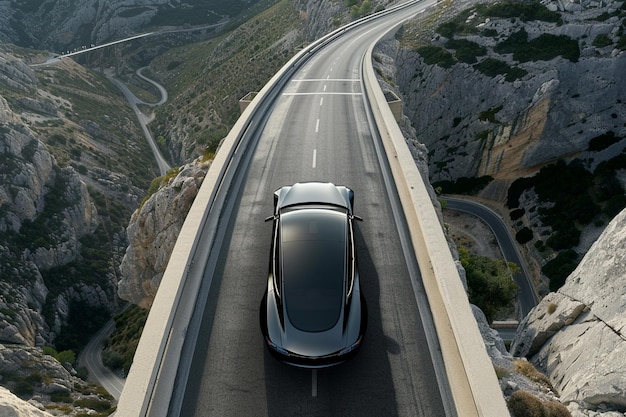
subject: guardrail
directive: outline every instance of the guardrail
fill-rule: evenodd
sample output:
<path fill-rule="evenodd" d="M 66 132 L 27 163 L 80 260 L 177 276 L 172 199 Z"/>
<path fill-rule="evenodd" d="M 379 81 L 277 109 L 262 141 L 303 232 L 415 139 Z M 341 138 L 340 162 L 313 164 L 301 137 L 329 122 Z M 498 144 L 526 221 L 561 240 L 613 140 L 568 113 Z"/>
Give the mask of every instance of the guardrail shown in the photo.
<path fill-rule="evenodd" d="M 489 417 L 509 415 L 492 363 L 487 354 L 484 343 L 471 310 L 468 299 L 437 215 L 421 175 L 375 75 L 372 64 L 364 66 L 363 74 L 365 89 L 392 173 L 410 232 L 411 239 L 422 277 L 424 287 L 430 306 L 444 361 L 451 392 L 458 416 L 467 417 Z M 371 63 L 374 45 L 370 46 L 364 61 Z"/>

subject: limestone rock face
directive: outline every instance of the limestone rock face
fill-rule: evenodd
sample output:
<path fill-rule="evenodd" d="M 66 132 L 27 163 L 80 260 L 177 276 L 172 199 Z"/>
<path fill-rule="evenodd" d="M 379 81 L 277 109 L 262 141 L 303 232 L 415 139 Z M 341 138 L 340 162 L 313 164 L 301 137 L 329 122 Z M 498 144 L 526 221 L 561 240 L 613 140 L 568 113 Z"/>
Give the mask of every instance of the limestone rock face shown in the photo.
<path fill-rule="evenodd" d="M 39 417 L 47 417 L 52 415 L 42 410 L 50 409 L 57 416 L 59 402 L 55 402 L 54 394 L 65 396 L 69 399 L 68 403 L 87 398 L 102 405 L 110 401 L 96 391 L 100 391 L 74 375 L 76 371 L 67 363 L 62 365 L 59 361 L 49 355 L 43 353 L 42 349 L 20 345 L 0 344 L 0 373 L 3 387 L 0 387 L 0 416 Z M 79 406 L 77 401 L 73 406 L 73 412 L 62 415 L 95 415 L 96 411 L 90 408 L 89 402 Z M 30 399 L 26 402 L 12 394 L 7 388 L 14 391 L 29 392 Z"/>
<path fill-rule="evenodd" d="M 172 178 L 147 200 L 133 215 L 127 230 L 129 245 L 120 267 L 123 276 L 118 285 L 118 295 L 123 299 L 142 306 L 147 306 L 151 305 L 168 262 L 171 253 L 186 216 L 196 196 L 209 165 L 208 163 L 197 162 L 186 165 L 182 168 L 176 177 Z"/>
<path fill-rule="evenodd" d="M 42 272 L 65 265 L 79 258 L 81 247 L 80 239 L 87 234 L 92 233 L 98 225 L 98 213 L 85 185 L 72 167 L 61 168 L 36 134 L 23 124 L 17 123 L 18 119 L 4 98 L 0 97 L 0 121 L 4 122 L 0 130 L 0 232 L 3 237 L 0 248 L 0 341 L 30 345 L 52 343 L 66 315 L 61 314 L 57 323 L 51 329 L 44 319 L 42 312 L 49 293 L 42 276 Z M 0 83 L 24 91 L 30 91 L 35 85 L 31 69 L 8 55 L 0 55 L 0 74 L 5 74 L 7 78 L 0 77 Z M 54 111 L 44 103 L 43 108 L 50 113 Z M 34 101 L 28 101 L 28 106 L 37 107 Z M 2 67 L 3 62 L 14 62 L 9 66 Z M 101 300 L 101 305 L 110 304 Z"/>
<path fill-rule="evenodd" d="M 541 2 L 562 12 L 563 25 L 536 21 L 523 22 L 519 19 L 479 18 L 470 16 L 466 23 L 476 28 L 476 35 L 456 36 L 485 48 L 485 55 L 476 57 L 478 62 L 488 59 L 526 72 L 524 76 L 507 78 L 505 74 L 486 75 L 473 64 L 459 60 L 447 67 L 426 62 L 416 48 L 398 47 L 394 56 L 398 70 L 395 79 L 403 100 L 405 115 L 409 117 L 419 140 L 428 147 L 430 175 L 432 182 L 487 175 L 505 182 L 534 173 L 543 165 L 566 155 L 578 155 L 597 163 L 615 155 L 587 152 L 587 145 L 592 138 L 610 132 L 621 138 L 626 136 L 624 125 L 626 114 L 622 101 L 626 90 L 626 54 L 613 46 L 599 47 L 591 45 L 598 34 L 613 39 L 622 22 L 617 18 L 601 21 L 595 17 L 604 12 L 611 13 L 620 4 L 610 2 L 601 4 L 584 1 L 576 4 L 581 10 L 574 12 L 562 11 L 574 3 Z M 526 31 L 529 40 L 546 33 L 578 40 L 580 57 L 573 61 L 559 56 L 552 59 L 518 62 L 509 54 L 500 54 L 494 51 L 494 46 L 511 35 L 522 30 Z M 422 27 L 418 24 L 405 26 L 400 42 L 413 43 Z M 445 47 L 448 39 L 434 32 L 430 44 L 455 56 L 455 49 Z M 489 30 L 494 36 L 482 35 Z"/>
<path fill-rule="evenodd" d="M 6 388 L 0 387 L 0 415 L 4 417 L 52 417 L 52 415 L 39 409 L 27 402 L 22 400 L 13 394 L 8 390 Z"/>
<path fill-rule="evenodd" d="M 623 210 L 608 226 L 561 288 L 555 293 L 550 294 L 525 318 L 511 347 L 512 353 L 517 356 L 527 356 L 537 366 L 546 372 L 559 394 L 562 402 L 575 404 L 583 408 L 618 411 L 626 409 L 626 370 L 623 365 L 626 361 L 626 297 L 625 293 L 626 279 L 626 210 Z"/>

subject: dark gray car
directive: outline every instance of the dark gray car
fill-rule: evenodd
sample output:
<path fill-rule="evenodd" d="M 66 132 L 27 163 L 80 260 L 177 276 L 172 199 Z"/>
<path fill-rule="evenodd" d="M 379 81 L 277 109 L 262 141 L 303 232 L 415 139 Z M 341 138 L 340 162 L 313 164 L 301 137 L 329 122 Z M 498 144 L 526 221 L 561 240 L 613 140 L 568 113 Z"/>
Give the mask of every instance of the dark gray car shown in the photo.
<path fill-rule="evenodd" d="M 267 288 L 261 304 L 260 315 L 261 329 L 270 352 L 281 360 L 292 365 L 307 367 L 324 367 L 341 363 L 356 353 L 361 344 L 366 328 L 367 317 L 365 301 L 362 296 L 357 268 L 353 229 L 353 220 L 360 219 L 353 214 L 353 192 L 349 188 L 328 183 L 309 182 L 281 188 L 274 193 L 274 215 L 266 220 L 273 220 L 272 243 Z"/>

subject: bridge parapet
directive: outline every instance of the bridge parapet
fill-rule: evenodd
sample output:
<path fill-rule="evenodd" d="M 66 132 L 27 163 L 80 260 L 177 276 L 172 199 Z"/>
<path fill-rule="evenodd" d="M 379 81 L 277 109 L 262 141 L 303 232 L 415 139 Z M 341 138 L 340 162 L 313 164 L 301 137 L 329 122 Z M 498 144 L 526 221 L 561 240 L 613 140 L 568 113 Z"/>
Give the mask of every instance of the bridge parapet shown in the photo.
<path fill-rule="evenodd" d="M 446 372 L 458 417 L 489 417 L 509 415 L 494 369 L 475 320 L 463 285 L 434 207 L 422 178 L 386 97 L 379 84 L 372 65 L 372 46 L 368 51 L 365 61 L 363 78 L 366 92 L 376 124 L 378 128 L 406 218 L 427 297 L 429 302 L 445 365 Z"/>

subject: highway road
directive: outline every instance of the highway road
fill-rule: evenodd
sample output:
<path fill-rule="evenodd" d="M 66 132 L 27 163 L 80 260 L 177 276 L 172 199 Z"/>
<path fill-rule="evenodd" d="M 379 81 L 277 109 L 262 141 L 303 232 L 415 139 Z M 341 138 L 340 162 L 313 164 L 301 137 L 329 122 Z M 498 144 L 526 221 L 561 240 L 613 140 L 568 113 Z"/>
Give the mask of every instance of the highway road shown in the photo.
<path fill-rule="evenodd" d="M 520 290 L 518 299 L 520 306 L 520 320 L 528 314 L 538 303 L 538 298 L 531 281 L 527 266 L 524 260 L 517 249 L 517 245 L 507 226 L 499 215 L 487 207 L 472 201 L 449 197 L 442 198 L 446 203 L 446 209 L 450 209 L 460 211 L 471 214 L 483 220 L 493 231 L 505 259 L 510 262 L 513 262 L 520 266 L 521 272 L 512 275 L 514 280 L 518 285 Z"/>
<path fill-rule="evenodd" d="M 394 217 L 394 190 L 388 191 L 384 180 L 385 166 L 380 163 L 376 153 L 375 138 L 366 115 L 360 69 L 365 49 L 382 33 L 427 5 L 422 3 L 401 15 L 388 17 L 384 22 L 367 24 L 326 47 L 297 72 L 283 90 L 266 123 L 248 167 L 240 195 L 232 196 L 233 214 L 227 220 L 227 230 L 212 278 L 210 290 L 204 309 L 188 380 L 178 383 L 170 415 L 199 416 L 381 416 L 451 416 L 445 399 L 449 394 L 427 301 L 421 287 L 414 258 L 406 259 L 398 226 L 404 220 Z M 362 288 L 368 303 L 369 325 L 362 349 L 353 360 L 335 367 L 311 371 L 288 366 L 278 362 L 266 352 L 259 326 L 259 305 L 266 286 L 271 224 L 262 220 L 272 214 L 272 193 L 279 187 L 297 182 L 314 180 L 350 186 L 355 192 L 355 212 L 366 220 L 357 225 L 356 234 Z"/>

